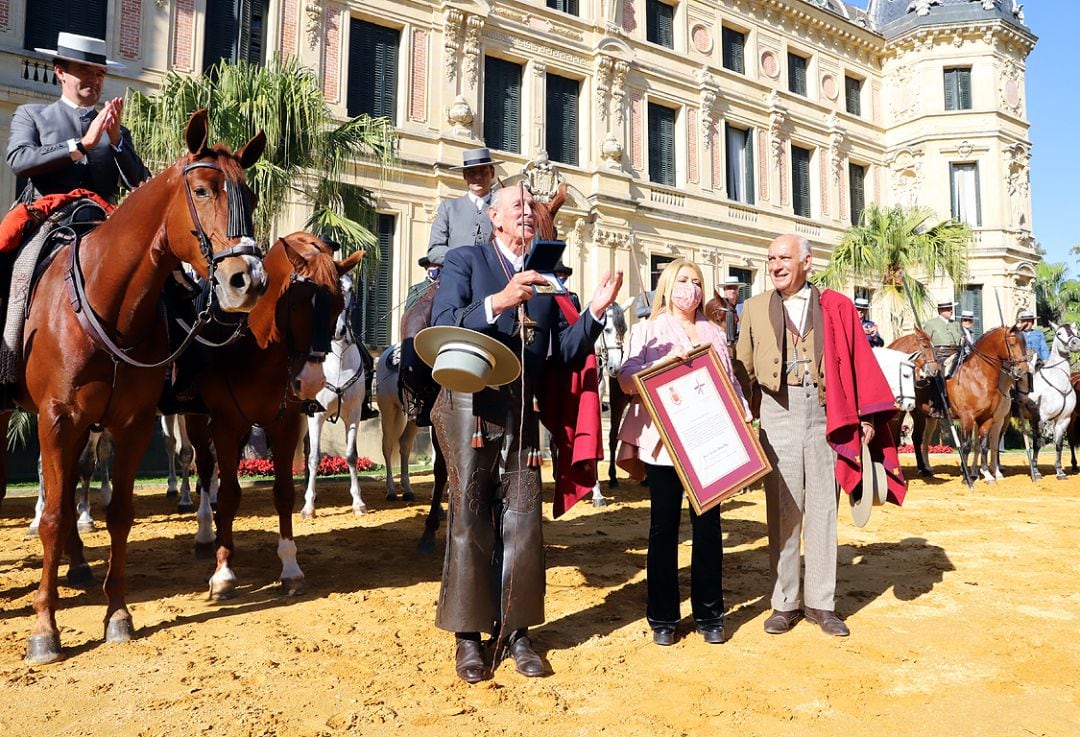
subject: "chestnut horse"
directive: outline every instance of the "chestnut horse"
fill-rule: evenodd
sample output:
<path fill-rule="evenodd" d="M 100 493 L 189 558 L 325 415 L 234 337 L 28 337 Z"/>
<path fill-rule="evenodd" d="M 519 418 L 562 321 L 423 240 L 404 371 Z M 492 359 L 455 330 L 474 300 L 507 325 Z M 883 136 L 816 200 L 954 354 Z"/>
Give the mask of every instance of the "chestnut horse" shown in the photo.
<path fill-rule="evenodd" d="M 1000 327 L 985 332 L 973 346 L 971 353 L 946 382 L 950 406 L 957 419 L 962 451 L 966 456 L 971 450 L 977 430 L 980 465 L 985 480 L 990 484 L 1002 477 L 998 461 L 1000 436 L 1011 406 L 1010 392 L 1015 384 L 1026 373 L 1026 345 L 1022 334 L 1014 327 Z M 921 404 L 916 410 L 914 421 L 917 442 L 931 437 L 938 422 Z"/>
<path fill-rule="evenodd" d="M 226 312 L 248 312 L 265 288 L 265 276 L 254 243 L 251 216 L 253 198 L 244 181 L 244 170 L 260 157 L 266 141 L 261 132 L 234 154 L 222 146 L 207 147 L 207 115 L 204 109 L 192 115 L 185 132 L 189 154 L 133 191 L 107 220 L 80 240 L 65 245 L 43 271 L 31 296 L 24 340 L 24 374 L 15 391 L 15 400 L 25 410 L 37 413 L 47 505 L 38 529 L 43 548 L 42 580 L 32 602 L 36 615 L 28 642 L 26 661 L 37 665 L 61 658 L 60 636 L 55 615 L 59 602 L 57 575 L 61 552 L 66 545 L 72 567 L 89 572 L 75 528 L 75 495 L 79 459 L 92 429 L 109 428 L 116 440 L 112 499 L 105 513 L 110 540 L 110 558 L 103 589 L 106 595 L 105 641 L 126 642 L 135 632 L 127 605 L 126 543 L 133 521 L 133 487 L 137 465 L 151 439 L 169 351 L 166 325 L 158 307 L 166 277 L 186 261 L 212 285 L 212 299 Z"/>
<path fill-rule="evenodd" d="M 298 565 L 292 527 L 295 492 L 292 462 L 302 428 L 301 416 L 325 384 L 322 363 L 330 349 L 333 328 L 344 302 L 339 281 L 340 275 L 353 268 L 364 256 L 360 251 L 341 261 L 334 261 L 330 247 L 311 234 L 299 232 L 278 240 L 268 251 L 263 261 L 268 280 L 268 291 L 249 314 L 247 333 L 233 344 L 214 350 L 195 379 L 195 390 L 209 410 L 211 417 L 188 415 L 188 433 L 193 445 L 201 489 L 210 489 L 215 457 L 209 446 L 212 438 L 219 474 L 216 519 L 216 568 L 208 584 L 211 598 L 225 598 L 234 591 L 237 582 L 231 566 L 235 550 L 233 526 L 242 496 L 237 471 L 243 447 L 255 423 L 264 428 L 273 457 L 275 506 L 279 520 L 278 554 L 282 562 L 281 585 L 288 595 L 303 591 L 304 577 Z M 196 553 L 209 553 L 213 548 L 204 529 L 199 531 Z"/>

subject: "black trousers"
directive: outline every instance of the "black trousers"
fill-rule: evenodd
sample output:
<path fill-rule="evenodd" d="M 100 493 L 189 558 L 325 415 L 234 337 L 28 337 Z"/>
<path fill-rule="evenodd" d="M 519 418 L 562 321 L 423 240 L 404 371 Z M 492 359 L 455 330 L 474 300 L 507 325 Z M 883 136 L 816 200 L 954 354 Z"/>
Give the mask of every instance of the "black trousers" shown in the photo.
<path fill-rule="evenodd" d="M 678 579 L 678 541 L 681 511 L 683 506 L 683 486 L 674 468 L 646 464 L 646 474 L 650 496 L 650 524 L 647 559 L 647 619 L 652 628 L 675 627 L 681 619 Z M 699 516 L 688 506 L 692 530 L 691 579 L 692 616 L 699 627 L 722 625 L 724 610 L 722 580 L 722 540 L 719 507 L 715 507 Z"/>

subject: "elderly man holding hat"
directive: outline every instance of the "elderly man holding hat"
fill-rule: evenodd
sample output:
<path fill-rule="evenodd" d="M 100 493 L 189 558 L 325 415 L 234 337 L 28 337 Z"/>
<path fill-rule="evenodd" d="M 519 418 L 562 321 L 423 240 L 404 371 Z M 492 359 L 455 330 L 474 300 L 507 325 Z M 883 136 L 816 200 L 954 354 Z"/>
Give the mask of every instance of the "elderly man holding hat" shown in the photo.
<path fill-rule="evenodd" d="M 464 151 L 462 165 L 451 168 L 461 172 L 468 189 L 466 195 L 443 201 L 439 207 L 431 231 L 427 255 L 430 263 L 441 266 L 449 249 L 465 245 L 486 244 L 491 240 L 492 226 L 488 212 L 491 200 L 491 188 L 496 179 L 495 165 L 504 162 L 492 159 L 488 148 L 479 148 Z"/>
<path fill-rule="evenodd" d="M 876 324 L 868 318 L 868 313 L 870 305 L 868 299 L 864 297 L 856 297 L 853 302 L 860 319 L 863 330 L 871 347 L 882 347 L 885 345 L 884 340 L 880 335 Z"/>
<path fill-rule="evenodd" d="M 456 633 L 456 672 L 470 684 L 486 678 L 503 652 L 509 652 L 519 673 L 529 678 L 544 675 L 544 664 L 532 647 L 527 628 L 544 622 L 545 573 L 541 522 L 540 439 L 535 401 L 556 401 L 538 394 L 545 373 L 583 365 L 600 333 L 605 309 L 616 300 L 623 274 L 605 274 L 587 307 L 578 317 L 562 297 L 533 289 L 550 283 L 541 274 L 522 268 L 536 230 L 532 195 L 521 187 L 498 189 L 489 210 L 493 231 L 492 241 L 448 250 L 432 312 L 434 326 L 416 336 L 416 351 L 433 365 L 434 377 L 443 387 L 431 416 L 435 431 L 448 463 L 450 498 L 446 554 L 436 616 L 436 627 Z M 495 655 L 486 660 L 480 633 L 494 634 Z"/>
<path fill-rule="evenodd" d="M 108 99 L 99 111 L 106 71 L 122 69 L 123 65 L 107 59 L 105 41 L 60 31 L 56 49 L 35 49 L 54 58 L 54 72 L 61 91 L 60 99 L 50 104 L 24 104 L 12 116 L 6 160 L 17 177 L 29 180 L 19 200 L 27 204 L 44 195 L 66 193 L 76 189 L 90 190 L 108 202 L 115 203 L 120 186 L 132 189 L 151 176 L 136 152 L 129 131 L 120 124 L 124 100 L 119 97 Z"/>

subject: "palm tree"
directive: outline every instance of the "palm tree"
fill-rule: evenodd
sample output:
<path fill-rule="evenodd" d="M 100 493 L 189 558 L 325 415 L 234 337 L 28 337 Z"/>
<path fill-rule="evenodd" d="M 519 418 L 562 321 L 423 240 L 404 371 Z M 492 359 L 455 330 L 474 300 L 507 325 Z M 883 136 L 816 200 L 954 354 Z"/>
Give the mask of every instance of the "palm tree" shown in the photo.
<path fill-rule="evenodd" d="M 860 224 L 849 229 L 833 252 L 828 267 L 812 278 L 816 284 L 836 289 L 843 288 L 853 280 L 880 283 L 884 293 L 898 309 L 891 309 L 894 335 L 899 333 L 901 306 L 906 301 L 905 282 L 917 309 L 921 310 L 930 304 L 929 292 L 926 284 L 914 276 L 921 273 L 928 280 L 940 274 L 946 275 L 956 284 L 962 283 L 967 277 L 968 248 L 973 234 L 968 226 L 953 219 L 933 223 L 935 213 L 928 208 L 919 207 L 907 209 L 900 206 L 884 208 L 870 203 L 864 211 Z"/>
<path fill-rule="evenodd" d="M 362 115 L 340 122 L 333 118 L 314 70 L 293 59 L 274 59 L 262 66 L 241 63 L 216 65 L 208 74 L 193 76 L 167 72 L 158 91 L 149 97 L 134 91 L 125 105 L 125 119 L 144 159 L 155 169 L 169 164 L 187 150 L 182 136 L 189 115 L 197 109 L 208 108 L 212 138 L 235 149 L 263 129 L 268 141 L 264 155 L 248 173 L 248 180 L 259 200 L 254 217 L 259 240 L 267 239 L 274 219 L 289 202 L 301 201 L 313 208 L 305 228 L 335 238 L 347 252 L 366 247 L 372 255 L 378 252 L 372 229 L 374 202 L 370 191 L 342 183 L 342 179 L 361 158 L 373 162 L 382 177 L 395 161 L 396 136 L 390 120 Z"/>
<path fill-rule="evenodd" d="M 1069 266 L 1065 263 L 1048 263 L 1041 260 L 1036 266 L 1036 278 L 1034 284 L 1034 289 L 1036 300 L 1036 310 L 1040 326 L 1046 327 L 1053 323 L 1067 323 L 1080 322 L 1080 281 L 1067 278 Z"/>

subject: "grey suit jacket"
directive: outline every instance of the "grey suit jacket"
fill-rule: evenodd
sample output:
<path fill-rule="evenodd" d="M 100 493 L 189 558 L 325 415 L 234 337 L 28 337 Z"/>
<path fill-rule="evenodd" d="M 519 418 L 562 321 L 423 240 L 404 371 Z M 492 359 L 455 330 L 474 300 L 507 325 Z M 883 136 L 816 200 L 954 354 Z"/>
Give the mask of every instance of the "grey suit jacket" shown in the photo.
<path fill-rule="evenodd" d="M 492 225 L 486 209 L 479 211 L 471 199 L 466 195 L 461 197 L 445 200 L 440 204 L 431 232 L 427 257 L 435 263 L 444 263 L 446 252 L 452 248 L 490 242 L 492 234 Z"/>
<path fill-rule="evenodd" d="M 113 150 L 107 135 L 102 135 L 98 145 L 88 152 L 80 163 L 71 159 L 68 140 L 82 138 L 83 126 L 78 111 L 60 100 L 50 104 L 27 104 L 19 107 L 12 118 L 6 156 L 8 163 L 17 177 L 29 179 L 33 190 L 26 195 L 31 199 L 44 195 L 68 192 L 77 188 L 89 189 L 108 201 L 115 203 L 120 186 L 132 189 L 151 175 L 137 154 L 128 130 L 122 127 L 120 152 Z"/>

